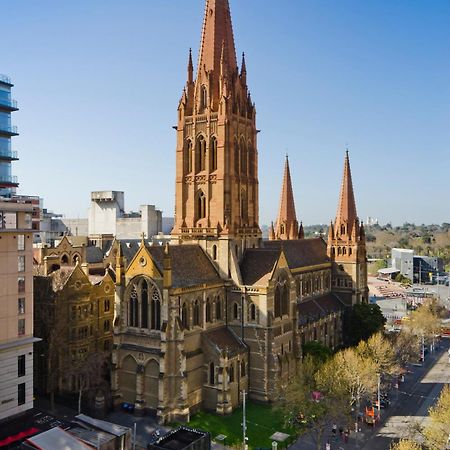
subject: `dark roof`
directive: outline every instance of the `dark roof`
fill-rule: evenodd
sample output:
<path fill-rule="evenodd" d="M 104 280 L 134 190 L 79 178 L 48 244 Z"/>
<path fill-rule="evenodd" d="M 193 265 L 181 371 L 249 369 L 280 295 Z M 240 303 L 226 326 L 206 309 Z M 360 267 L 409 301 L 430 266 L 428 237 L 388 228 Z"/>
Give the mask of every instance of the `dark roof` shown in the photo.
<path fill-rule="evenodd" d="M 199 245 L 174 245 L 169 247 L 169 253 L 171 258 L 172 276 L 172 287 L 183 287 L 194 286 L 202 284 L 218 283 L 222 282 L 213 264 Z M 152 257 L 160 272 L 163 273 L 163 263 L 165 246 L 149 246 L 148 249 Z"/>
<path fill-rule="evenodd" d="M 86 247 L 86 262 L 89 263 L 98 263 L 103 262 L 103 254 L 102 250 L 98 247 L 94 246 L 90 246 Z"/>
<path fill-rule="evenodd" d="M 280 249 L 272 249 L 262 248 L 260 249 L 248 249 L 246 250 L 240 267 L 242 280 L 245 285 L 251 285 L 256 284 L 259 280 L 272 271 L 275 264 L 279 257 L 280 253 Z"/>
<path fill-rule="evenodd" d="M 141 240 L 137 239 L 132 239 L 134 240 L 120 240 L 119 243 L 122 255 L 126 260 L 127 264 L 130 264 L 135 255 L 139 249 Z"/>
<path fill-rule="evenodd" d="M 201 439 L 209 441 L 210 438 L 209 433 L 203 431 L 191 429 L 186 427 L 181 427 L 171 431 L 149 446 L 149 448 L 171 450 L 180 450 L 190 448 L 198 448 L 199 446 L 195 443 Z M 210 448 L 209 442 L 204 443 L 209 445 L 202 445 L 201 448 Z"/>
<path fill-rule="evenodd" d="M 289 267 L 293 269 L 317 265 L 329 262 L 331 261 L 327 255 L 327 247 L 325 241 L 321 237 L 317 238 L 313 238 L 293 240 L 264 241 L 265 248 L 283 250 L 285 254 Z"/>
<path fill-rule="evenodd" d="M 345 304 L 334 294 L 331 293 L 314 299 L 300 302 L 297 304 L 298 314 L 298 321 L 300 326 L 316 321 L 331 314 L 342 310 L 345 308 Z"/>
<path fill-rule="evenodd" d="M 222 351 L 227 350 L 230 355 L 241 353 L 247 351 L 247 349 L 242 340 L 235 335 L 232 330 L 225 326 L 223 326 L 203 333 L 202 336 L 206 339 L 207 343 L 212 344 L 215 348 L 216 351 Z"/>

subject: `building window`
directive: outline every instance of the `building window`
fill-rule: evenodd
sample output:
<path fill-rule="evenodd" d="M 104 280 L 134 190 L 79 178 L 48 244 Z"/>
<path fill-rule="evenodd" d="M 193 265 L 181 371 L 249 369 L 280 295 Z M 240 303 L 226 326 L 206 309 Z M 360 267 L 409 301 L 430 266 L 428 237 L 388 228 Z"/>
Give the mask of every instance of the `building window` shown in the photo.
<path fill-rule="evenodd" d="M 28 213 L 26 213 L 24 217 L 25 227 L 27 229 L 32 229 L 32 215 Z"/>
<path fill-rule="evenodd" d="M 275 318 L 280 317 L 281 317 L 281 289 L 280 285 L 277 285 L 275 290 L 274 309 L 274 314 Z"/>
<path fill-rule="evenodd" d="M 111 300 L 108 299 L 104 300 L 104 310 L 105 312 L 109 312 L 110 310 L 110 301 Z"/>
<path fill-rule="evenodd" d="M 138 327 L 138 296 L 136 286 L 134 286 L 131 292 L 129 302 L 129 326 L 134 327 Z"/>
<path fill-rule="evenodd" d="M 188 173 L 192 172 L 192 141 L 188 140 L 186 144 L 185 155 L 185 172 Z"/>
<path fill-rule="evenodd" d="M 69 258 L 68 256 L 64 254 L 61 258 L 61 264 L 65 265 L 69 264 Z"/>
<path fill-rule="evenodd" d="M 18 335 L 21 336 L 25 334 L 25 319 L 19 319 L 18 322 Z"/>
<path fill-rule="evenodd" d="M 235 140 L 234 147 L 234 167 L 236 176 L 240 175 L 239 174 L 239 146 L 237 140 Z"/>
<path fill-rule="evenodd" d="M 215 245 L 213 245 L 212 250 L 212 258 L 215 262 L 217 259 L 217 246 Z"/>
<path fill-rule="evenodd" d="M 199 300 L 196 300 L 194 304 L 194 326 L 201 326 L 200 321 L 200 304 Z"/>
<path fill-rule="evenodd" d="M 105 352 L 109 352 L 110 350 L 110 342 L 109 340 L 105 340 L 103 346 L 104 353 Z"/>
<path fill-rule="evenodd" d="M 289 290 L 287 284 L 288 283 L 285 283 L 282 289 L 282 315 L 288 315 L 289 313 Z"/>
<path fill-rule="evenodd" d="M 248 176 L 253 178 L 256 176 L 255 173 L 255 154 L 253 150 L 252 149 L 251 143 L 249 141 L 248 148 Z"/>
<path fill-rule="evenodd" d="M 18 314 L 25 314 L 25 298 L 19 298 L 18 301 Z"/>
<path fill-rule="evenodd" d="M 239 308 L 238 303 L 235 302 L 233 305 L 233 318 L 236 320 L 240 319 L 239 318 Z"/>
<path fill-rule="evenodd" d="M 212 172 L 217 170 L 218 149 L 218 147 L 217 140 L 214 136 L 211 140 L 210 147 L 210 156 L 211 154 L 210 160 L 211 158 L 210 165 L 210 171 Z"/>
<path fill-rule="evenodd" d="M 110 322 L 109 320 L 105 320 L 104 323 L 104 331 L 105 333 L 110 331 Z"/>
<path fill-rule="evenodd" d="M 181 322 L 184 329 L 188 329 L 189 328 L 188 315 L 188 310 L 186 304 L 187 303 L 183 303 L 181 310 Z"/>
<path fill-rule="evenodd" d="M 17 235 L 18 252 L 19 251 L 24 251 L 25 249 L 25 236 L 23 235 Z"/>
<path fill-rule="evenodd" d="M 222 299 L 218 298 L 216 304 L 216 320 L 221 320 L 222 318 L 222 305 L 221 300 Z"/>
<path fill-rule="evenodd" d="M 204 112 L 207 106 L 207 91 L 206 86 L 202 85 L 201 87 L 200 104 L 200 112 Z"/>
<path fill-rule="evenodd" d="M 241 160 L 240 164 L 241 174 L 244 176 L 248 175 L 247 174 L 247 150 L 246 145 L 244 141 L 241 141 L 240 148 L 240 156 Z"/>
<path fill-rule="evenodd" d="M 256 306 L 253 302 L 250 306 L 250 319 L 251 321 L 255 321 L 256 319 Z"/>
<path fill-rule="evenodd" d="M 215 383 L 215 369 L 214 364 L 212 361 L 209 365 L 209 383 L 210 385 L 214 385 Z"/>
<path fill-rule="evenodd" d="M 25 404 L 26 395 L 26 387 L 25 383 L 22 383 L 18 385 L 18 404 L 19 406 Z"/>
<path fill-rule="evenodd" d="M 4 212 L 0 211 L 0 229 L 16 229 L 17 227 L 17 213 L 13 212 Z"/>
<path fill-rule="evenodd" d="M 196 162 L 197 172 L 204 171 L 206 168 L 206 155 L 207 157 L 206 148 L 206 142 L 204 137 L 203 136 L 199 136 L 197 142 L 197 147 Z"/>
<path fill-rule="evenodd" d="M 245 222 L 248 221 L 248 207 L 247 194 L 245 190 L 242 190 L 241 193 L 241 217 Z"/>
<path fill-rule="evenodd" d="M 235 378 L 234 369 L 234 364 L 231 364 L 229 371 L 229 382 L 232 383 L 233 383 Z"/>
<path fill-rule="evenodd" d="M 151 329 L 156 330 L 160 330 L 161 326 L 161 304 L 159 292 L 155 289 L 153 292 L 152 296 L 151 305 Z"/>
<path fill-rule="evenodd" d="M 205 194 L 201 191 L 200 191 L 197 198 L 197 219 L 201 219 L 206 217 L 206 198 Z"/>
<path fill-rule="evenodd" d="M 25 367 L 26 359 L 25 355 L 19 355 L 18 358 L 18 377 L 22 377 L 25 376 L 26 369 Z"/>
<path fill-rule="evenodd" d="M 209 297 L 206 302 L 206 321 L 207 323 L 211 322 L 211 305 Z"/>
<path fill-rule="evenodd" d="M 24 272 L 25 270 L 25 256 L 23 255 L 19 255 L 18 258 L 18 272 Z"/>
<path fill-rule="evenodd" d="M 245 360 L 242 360 L 241 363 L 241 376 L 242 378 L 246 376 L 246 367 Z"/>
<path fill-rule="evenodd" d="M 144 280 L 141 284 L 141 328 L 148 328 L 148 308 L 149 304 L 148 293 L 148 286 L 146 281 Z"/>

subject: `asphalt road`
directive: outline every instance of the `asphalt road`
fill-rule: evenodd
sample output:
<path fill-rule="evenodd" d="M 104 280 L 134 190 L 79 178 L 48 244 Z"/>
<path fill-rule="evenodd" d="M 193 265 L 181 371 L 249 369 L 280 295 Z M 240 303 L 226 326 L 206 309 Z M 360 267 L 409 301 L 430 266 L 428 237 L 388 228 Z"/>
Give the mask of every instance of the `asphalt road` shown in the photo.
<path fill-rule="evenodd" d="M 405 381 L 400 384 L 398 391 L 394 390 L 390 395 L 391 405 L 388 409 L 381 409 L 381 421 L 373 428 L 366 425 L 361 425 L 361 432 L 351 434 L 349 442 L 345 443 L 339 438 L 333 440 L 331 432 L 325 434 L 322 448 L 325 450 L 327 440 L 331 445 L 331 450 L 347 449 L 380 450 L 388 450 L 392 442 L 401 438 L 413 437 L 419 439 L 415 431 L 416 424 L 423 424 L 426 419 L 429 407 L 434 404 L 445 384 L 450 383 L 450 365 L 447 351 L 450 345 L 450 339 L 443 339 L 440 347 L 435 353 L 428 355 L 423 366 L 410 366 L 410 373 L 406 374 Z M 295 450 L 312 450 L 317 448 L 306 434 L 289 448 Z"/>

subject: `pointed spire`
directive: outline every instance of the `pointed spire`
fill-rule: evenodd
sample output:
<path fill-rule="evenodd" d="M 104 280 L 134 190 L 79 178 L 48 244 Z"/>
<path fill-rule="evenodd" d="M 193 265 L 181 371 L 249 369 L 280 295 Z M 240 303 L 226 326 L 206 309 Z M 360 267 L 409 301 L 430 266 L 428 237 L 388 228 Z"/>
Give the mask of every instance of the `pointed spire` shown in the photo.
<path fill-rule="evenodd" d="M 359 233 L 359 237 L 360 241 L 366 242 L 365 241 L 365 228 L 363 223 L 361 223 Z"/>
<path fill-rule="evenodd" d="M 328 231 L 328 242 L 331 243 L 331 242 L 334 238 L 334 227 L 333 222 L 331 222 Z"/>
<path fill-rule="evenodd" d="M 223 57 L 226 62 L 232 74 L 237 68 L 236 55 L 230 10 L 228 0 L 206 0 L 205 13 L 203 24 L 198 69 L 199 74 L 201 70 L 212 71 L 217 78 L 220 71 L 220 63 Z"/>
<path fill-rule="evenodd" d="M 344 224 L 347 236 L 351 236 L 352 229 L 355 221 L 357 219 L 356 206 L 354 195 L 348 150 L 346 152 L 344 166 L 344 170 L 340 193 L 339 204 L 336 217 L 335 226 L 336 230 L 340 230 L 341 226 Z"/>
<path fill-rule="evenodd" d="M 274 227 L 273 221 L 272 220 L 271 225 L 269 231 L 269 240 L 274 240 L 276 239 Z"/>
<path fill-rule="evenodd" d="M 302 222 L 300 224 L 298 236 L 298 239 L 304 239 L 305 237 L 304 230 Z"/>
<path fill-rule="evenodd" d="M 193 82 L 193 72 L 194 68 L 193 67 L 192 54 L 192 50 L 190 47 L 189 51 L 188 66 L 188 81 L 187 79 L 188 84 L 194 83 Z"/>
<path fill-rule="evenodd" d="M 287 154 L 286 157 L 283 181 L 281 195 L 279 212 L 276 227 L 276 234 L 282 239 L 290 239 L 290 233 L 291 228 L 294 228 L 294 233 L 296 236 L 298 232 L 297 228 L 298 224 L 296 217 L 295 206 L 290 172 L 288 156 Z"/>
<path fill-rule="evenodd" d="M 245 53 L 242 53 L 241 73 L 242 74 L 240 74 L 242 82 L 246 85 L 246 78 L 247 74 L 245 57 Z"/>

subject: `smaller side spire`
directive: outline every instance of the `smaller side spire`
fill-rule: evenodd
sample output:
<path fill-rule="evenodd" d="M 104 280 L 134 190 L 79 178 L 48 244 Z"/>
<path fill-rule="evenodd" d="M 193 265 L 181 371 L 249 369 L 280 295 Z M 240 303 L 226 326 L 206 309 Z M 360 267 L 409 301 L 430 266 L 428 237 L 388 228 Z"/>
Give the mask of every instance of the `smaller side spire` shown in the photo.
<path fill-rule="evenodd" d="M 188 66 L 188 76 L 187 80 L 188 84 L 192 84 L 194 80 L 193 78 L 193 74 L 194 70 L 192 58 L 192 50 L 190 47 L 189 51 Z"/>
<path fill-rule="evenodd" d="M 298 235 L 298 239 L 304 239 L 305 237 L 304 230 L 302 222 L 300 222 L 300 225 Z"/>
<path fill-rule="evenodd" d="M 272 220 L 271 225 L 269 231 L 269 240 L 274 240 L 276 239 L 274 227 L 273 221 Z"/>
<path fill-rule="evenodd" d="M 286 157 L 284 172 L 280 203 L 280 207 L 275 230 L 276 238 L 283 239 L 297 239 L 298 235 L 298 223 L 296 217 L 295 205 L 294 201 L 288 156 L 287 154 Z"/>
<path fill-rule="evenodd" d="M 333 222 L 331 222 L 328 231 L 328 242 L 331 243 L 331 242 L 334 238 L 335 237 L 334 232 L 334 227 Z"/>
<path fill-rule="evenodd" d="M 243 84 L 246 85 L 247 83 L 247 73 L 245 57 L 245 53 L 242 53 L 241 73 L 240 76 Z"/>

